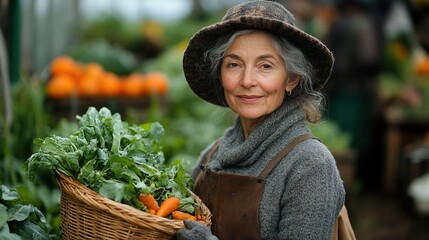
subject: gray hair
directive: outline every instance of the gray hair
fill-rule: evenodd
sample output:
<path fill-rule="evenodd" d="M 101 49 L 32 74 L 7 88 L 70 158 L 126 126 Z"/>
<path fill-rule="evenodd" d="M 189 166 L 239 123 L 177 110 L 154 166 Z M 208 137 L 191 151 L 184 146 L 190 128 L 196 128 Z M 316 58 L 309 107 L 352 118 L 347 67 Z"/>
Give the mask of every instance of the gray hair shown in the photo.
<path fill-rule="evenodd" d="M 305 111 L 307 120 L 312 123 L 318 122 L 321 118 L 324 107 L 324 95 L 319 91 L 314 90 L 312 80 L 317 76 L 314 76 L 314 69 L 310 62 L 305 57 L 301 50 L 295 47 L 284 38 L 268 32 L 272 36 L 272 40 L 274 47 L 282 58 L 283 58 L 289 75 L 288 78 L 293 77 L 300 76 L 300 83 L 288 97 L 297 99 L 300 104 L 301 108 Z M 220 66 L 225 53 L 232 44 L 236 37 L 256 31 L 251 29 L 240 30 L 222 37 L 218 40 L 212 48 L 205 52 L 205 60 L 211 62 L 211 68 L 216 79 L 220 80 Z M 218 89 L 219 96 L 226 107 L 223 89 Z"/>

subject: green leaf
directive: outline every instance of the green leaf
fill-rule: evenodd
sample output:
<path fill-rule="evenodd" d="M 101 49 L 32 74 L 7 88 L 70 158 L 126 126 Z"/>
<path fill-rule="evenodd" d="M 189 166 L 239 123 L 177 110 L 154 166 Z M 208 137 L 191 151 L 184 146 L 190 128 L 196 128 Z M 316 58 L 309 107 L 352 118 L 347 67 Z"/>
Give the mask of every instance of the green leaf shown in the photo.
<path fill-rule="evenodd" d="M 153 193 L 155 189 L 152 187 L 147 185 L 142 181 L 140 181 L 134 184 L 136 190 L 137 189 L 139 194 L 140 193 L 143 192 L 147 194 L 152 193 Z"/>
<path fill-rule="evenodd" d="M 38 222 L 42 223 L 46 223 L 46 220 L 44 214 L 37 208 L 33 206 L 32 205 L 32 209 L 34 216 L 35 214 L 36 219 L 38 219 Z"/>
<path fill-rule="evenodd" d="M 48 234 L 47 235 L 46 230 L 39 226 L 39 225 L 29 221 L 24 221 L 16 224 L 17 225 L 10 229 L 22 238 L 22 240 L 49 240 L 50 238 Z"/>
<path fill-rule="evenodd" d="M 72 141 L 68 138 L 56 136 L 52 136 L 44 139 L 40 146 L 39 152 L 33 154 L 28 158 L 27 163 L 28 176 L 31 181 L 34 181 L 35 175 L 39 168 L 59 171 L 69 176 L 76 176 L 80 169 L 79 162 L 83 155 L 83 152 L 74 145 Z"/>
<path fill-rule="evenodd" d="M 77 179 L 79 182 L 84 183 L 90 181 L 92 181 L 94 178 L 94 174 L 95 166 L 97 162 L 96 159 L 93 159 L 89 161 L 82 167 L 78 176 Z"/>
<path fill-rule="evenodd" d="M 187 212 L 193 214 L 195 212 L 194 203 L 195 201 L 193 197 L 192 196 L 188 196 L 190 197 L 182 198 L 180 200 L 181 204 L 179 210 L 182 211 Z"/>
<path fill-rule="evenodd" d="M 43 228 L 46 220 L 42 212 L 37 208 L 31 205 L 25 205 L 21 204 L 22 200 L 18 192 L 15 188 L 9 188 L 3 185 L 2 190 L 3 195 L 12 196 L 8 199 L 14 201 L 8 201 L 6 205 L 0 204 L 0 239 L 13 239 L 11 240 L 20 239 L 49 239 L 46 229 Z"/>
<path fill-rule="evenodd" d="M 2 204 L 0 204 L 0 229 L 6 224 L 7 220 L 7 210 L 6 206 L 5 206 Z"/>
<path fill-rule="evenodd" d="M 153 177 L 153 176 L 157 177 L 161 176 L 161 172 L 156 168 L 150 165 L 145 163 L 142 163 L 137 166 L 138 168 L 141 172 L 149 177 Z"/>
<path fill-rule="evenodd" d="M 15 233 L 11 233 L 8 225 L 6 223 L 4 226 L 0 227 L 0 239 L 5 240 L 22 240 L 22 238 L 16 234 Z"/>
<path fill-rule="evenodd" d="M 121 143 L 121 139 L 124 131 L 120 115 L 118 114 L 114 114 L 112 118 L 107 122 L 111 123 L 108 125 L 112 128 L 110 129 L 112 132 L 112 146 L 110 151 L 114 154 L 118 154 L 120 149 Z"/>
<path fill-rule="evenodd" d="M 4 185 L 1 185 L 2 194 L 1 196 L 1 200 L 8 201 L 16 200 L 19 199 L 19 195 L 17 191 L 15 189 L 11 189 L 8 187 Z"/>
<path fill-rule="evenodd" d="M 8 221 L 14 221 L 14 220 L 18 221 L 22 221 L 28 218 L 29 216 L 33 211 L 33 207 L 29 205 L 16 205 L 18 206 L 14 206 L 8 209 Z"/>
<path fill-rule="evenodd" d="M 101 195 L 117 202 L 121 202 L 124 196 L 125 187 L 126 185 L 125 183 L 110 179 L 111 180 L 106 180 L 99 190 L 100 195 Z"/>
<path fill-rule="evenodd" d="M 149 131 L 153 140 L 157 140 L 161 139 L 164 135 L 164 128 L 162 126 L 159 122 L 155 122 L 151 124 L 150 123 L 150 127 Z"/>

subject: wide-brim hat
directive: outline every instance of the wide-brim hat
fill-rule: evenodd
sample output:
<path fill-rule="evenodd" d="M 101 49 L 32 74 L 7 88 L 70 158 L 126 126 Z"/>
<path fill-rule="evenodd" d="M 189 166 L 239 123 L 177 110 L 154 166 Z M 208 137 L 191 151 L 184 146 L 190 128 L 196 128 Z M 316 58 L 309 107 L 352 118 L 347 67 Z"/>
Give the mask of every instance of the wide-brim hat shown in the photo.
<path fill-rule="evenodd" d="M 292 44 L 303 52 L 306 58 L 312 65 L 315 71 L 315 75 L 313 81 L 313 89 L 319 90 L 324 86 L 332 71 L 334 60 L 332 53 L 321 41 L 301 30 L 295 24 L 295 18 L 282 4 L 271 1 L 249 1 L 230 8 L 220 22 L 210 25 L 199 30 L 190 40 L 184 54 L 183 61 L 183 68 L 185 77 L 193 92 L 203 99 L 211 103 L 221 106 L 225 106 L 223 89 L 219 78 L 219 74 L 213 74 L 209 60 L 205 59 L 204 55 L 208 49 L 211 49 L 219 37 L 223 36 L 227 33 L 239 29 L 255 29 L 264 30 L 282 36 Z"/>

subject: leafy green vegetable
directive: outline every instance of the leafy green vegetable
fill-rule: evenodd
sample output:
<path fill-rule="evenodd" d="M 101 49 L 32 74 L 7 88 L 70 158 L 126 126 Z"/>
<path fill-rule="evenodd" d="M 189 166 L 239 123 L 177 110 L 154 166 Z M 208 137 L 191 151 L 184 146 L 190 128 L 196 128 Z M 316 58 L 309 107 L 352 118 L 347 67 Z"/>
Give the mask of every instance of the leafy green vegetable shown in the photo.
<path fill-rule="evenodd" d="M 42 212 L 34 206 L 23 204 L 19 195 L 16 189 L 12 189 L 4 185 L 1 185 L 0 212 L 0 239 L 15 240 L 40 240 L 51 239 L 47 233 L 46 220 Z"/>
<path fill-rule="evenodd" d="M 68 137 L 50 136 L 43 139 L 38 139 L 33 142 L 39 146 L 39 150 L 27 159 L 27 173 L 30 180 L 34 181 L 39 168 L 49 169 L 56 173 L 62 173 L 75 179 L 104 197 L 142 209 L 146 208 L 136 200 L 140 192 L 153 194 L 160 202 L 171 196 L 175 196 L 182 200 L 188 210 L 193 210 L 193 199 L 188 190 L 193 184 L 189 174 L 184 169 L 179 159 L 166 164 L 160 141 L 164 134 L 164 129 L 160 123 L 156 122 L 139 125 L 131 125 L 121 120 L 121 116 L 117 113 L 112 115 L 109 109 L 103 107 L 98 111 L 91 106 L 83 116 L 77 116 L 79 127 L 77 131 Z"/>

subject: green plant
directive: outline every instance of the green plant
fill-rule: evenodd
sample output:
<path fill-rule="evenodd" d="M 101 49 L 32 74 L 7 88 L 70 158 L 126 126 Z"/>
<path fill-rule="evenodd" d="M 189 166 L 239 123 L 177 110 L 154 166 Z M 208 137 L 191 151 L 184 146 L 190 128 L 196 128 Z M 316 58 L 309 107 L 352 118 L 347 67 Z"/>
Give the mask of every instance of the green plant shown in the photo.
<path fill-rule="evenodd" d="M 166 165 L 159 139 L 164 135 L 164 129 L 160 123 L 148 123 L 140 125 L 131 125 L 123 121 L 118 113 L 112 115 L 109 109 L 103 107 L 99 111 L 91 106 L 84 115 L 78 116 L 79 124 L 78 131 L 67 137 L 52 135 L 42 139 L 38 139 L 35 143 L 40 146 L 39 150 L 28 158 L 27 167 L 29 180 L 34 181 L 36 176 L 36 172 L 42 169 L 49 169 L 57 174 L 61 173 L 71 177 L 107 198 L 136 207 L 140 209 L 145 209 L 144 205 L 138 201 L 138 196 L 141 192 L 154 195 L 160 202 L 172 196 L 180 198 L 183 203 L 192 198 L 188 191 L 192 183 L 190 176 L 186 174 L 179 159 Z M 193 202 L 189 202 L 188 206 L 184 204 L 180 207 L 193 213 Z"/>
<path fill-rule="evenodd" d="M 53 124 L 50 113 L 46 111 L 45 101 L 45 94 L 43 84 L 38 78 L 22 75 L 19 81 L 12 86 L 11 94 L 13 106 L 13 121 L 10 127 L 4 126 L 0 135 L 0 183 L 15 187 L 19 192 L 22 200 L 38 209 L 45 214 L 46 221 L 46 225 L 50 234 L 54 235 L 60 233 L 59 218 L 59 193 L 56 187 L 56 179 L 46 173 L 46 171 L 40 171 L 36 174 L 44 181 L 36 185 L 36 184 L 29 182 L 23 169 L 25 161 L 34 151 L 34 147 L 33 140 L 38 136 L 40 137 L 47 136 L 52 129 Z"/>
<path fill-rule="evenodd" d="M 0 239 L 11 240 L 42 240 L 51 239 L 48 233 L 45 216 L 38 208 L 24 202 L 22 200 L 18 191 L 5 185 L 1 185 L 0 210 Z"/>
<path fill-rule="evenodd" d="M 13 186 L 23 182 L 22 166 L 24 161 L 33 152 L 33 139 L 37 136 L 45 136 L 50 130 L 50 115 L 45 111 L 44 104 L 44 100 L 45 94 L 42 82 L 36 78 L 31 78 L 27 76 L 23 76 L 17 83 L 12 86 L 13 120 L 10 128 L 4 127 L 3 133 L 0 137 L 0 158 L 4 158 L 0 163 L 2 171 L 0 173 L 0 181 Z"/>

